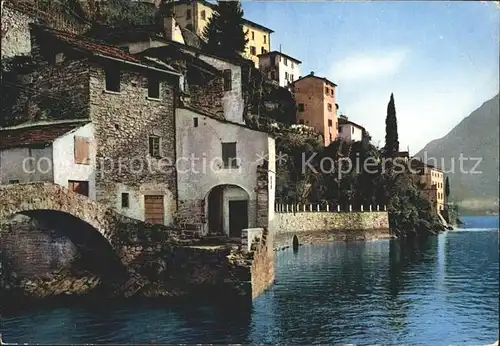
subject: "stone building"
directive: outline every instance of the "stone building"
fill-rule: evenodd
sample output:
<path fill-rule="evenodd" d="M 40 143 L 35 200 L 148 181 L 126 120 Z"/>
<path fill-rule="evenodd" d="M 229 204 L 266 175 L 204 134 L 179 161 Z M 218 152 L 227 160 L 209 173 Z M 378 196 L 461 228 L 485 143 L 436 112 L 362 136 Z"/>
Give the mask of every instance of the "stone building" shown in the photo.
<path fill-rule="evenodd" d="M 64 121 L 43 122 L 4 128 L 0 129 L 0 184 L 23 183 L 37 181 L 43 181 L 57 184 L 96 200 L 95 177 L 95 165 L 96 151 L 93 133 L 93 125 L 87 120 L 75 121 Z"/>
<path fill-rule="evenodd" d="M 159 64 L 136 57 L 116 47 L 107 45 L 84 37 L 32 24 L 31 39 L 31 56 L 35 64 L 33 69 L 22 74 L 19 83 L 24 83 L 11 112 L 22 115 L 25 120 L 53 119 L 88 119 L 92 124 L 96 150 L 95 171 L 95 195 L 97 201 L 113 206 L 119 212 L 130 217 L 155 223 L 170 224 L 173 220 L 173 215 L 176 209 L 176 187 L 175 152 L 174 100 L 179 81 L 179 73 L 164 63 Z"/>
<path fill-rule="evenodd" d="M 138 56 L 173 66 L 181 72 L 179 99 L 176 105 L 176 121 L 178 209 L 177 219 L 179 223 L 192 225 L 206 234 L 224 234 L 239 237 L 241 229 L 249 227 L 267 227 L 273 215 L 274 195 L 274 140 L 266 133 L 253 130 L 246 126 L 243 115 L 244 107 L 242 84 L 242 67 L 239 63 L 209 54 L 200 49 L 201 44 L 187 31 L 178 26 L 172 17 L 164 19 L 163 28 L 151 26 L 131 31 L 112 29 L 99 37 L 126 50 L 135 52 Z M 229 157 L 240 160 L 241 164 L 237 168 L 225 164 Z"/>
<path fill-rule="evenodd" d="M 290 56 L 277 51 L 273 51 L 259 55 L 259 69 L 269 78 L 267 79 L 275 81 L 282 87 L 289 87 L 290 84 L 300 78 L 300 67 L 301 61 Z"/>
<path fill-rule="evenodd" d="M 294 93 L 297 105 L 297 123 L 313 127 L 319 133 L 323 136 L 325 146 L 327 146 L 336 139 L 338 132 L 338 126 L 336 96 L 335 92 L 336 84 L 325 78 L 316 76 L 312 72 L 308 75 L 300 78 L 292 83 L 292 92 Z"/>
<path fill-rule="evenodd" d="M 199 36 L 203 36 L 203 31 L 216 8 L 216 4 L 203 0 L 179 0 L 170 2 L 170 8 L 175 14 L 175 18 L 181 27 L 186 28 Z M 259 59 L 258 55 L 269 52 L 271 46 L 270 41 L 271 35 L 274 31 L 264 26 L 246 19 L 244 19 L 243 29 L 247 34 L 246 36 L 248 40 L 244 57 L 252 60 L 257 68 L 259 67 Z"/>
<path fill-rule="evenodd" d="M 363 134 L 365 131 L 364 127 L 353 122 L 349 120 L 347 116 L 341 114 L 338 120 L 338 138 L 342 139 L 346 141 L 361 141 L 363 137 Z"/>

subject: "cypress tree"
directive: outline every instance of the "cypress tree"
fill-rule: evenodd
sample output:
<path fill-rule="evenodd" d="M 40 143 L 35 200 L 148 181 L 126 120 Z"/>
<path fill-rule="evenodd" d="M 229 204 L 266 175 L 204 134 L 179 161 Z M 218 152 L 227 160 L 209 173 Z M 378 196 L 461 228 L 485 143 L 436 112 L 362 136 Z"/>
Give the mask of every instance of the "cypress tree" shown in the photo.
<path fill-rule="evenodd" d="M 398 137 L 397 122 L 395 105 L 393 93 L 391 93 L 390 100 L 388 104 L 387 110 L 386 125 L 386 131 L 384 152 L 387 157 L 392 157 L 393 154 L 399 151 L 399 144 Z"/>
<path fill-rule="evenodd" d="M 242 9 L 239 1 L 218 1 L 214 12 L 204 30 L 203 35 L 207 42 L 206 49 L 211 52 L 218 55 L 231 58 L 236 56 L 240 53 L 244 53 L 246 44 L 248 40 L 244 31 L 243 26 L 244 22 L 243 17 L 244 13 Z"/>
<path fill-rule="evenodd" d="M 445 193 L 446 199 L 447 201 L 450 193 L 450 187 L 448 175 L 445 180 Z"/>

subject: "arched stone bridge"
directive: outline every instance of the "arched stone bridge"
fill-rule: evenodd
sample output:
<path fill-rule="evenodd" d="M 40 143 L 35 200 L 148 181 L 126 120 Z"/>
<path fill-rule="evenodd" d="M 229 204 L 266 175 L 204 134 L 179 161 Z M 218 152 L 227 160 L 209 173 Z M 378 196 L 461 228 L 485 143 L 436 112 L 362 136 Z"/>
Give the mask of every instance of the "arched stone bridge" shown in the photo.
<path fill-rule="evenodd" d="M 105 205 L 91 200 L 86 197 L 55 184 L 49 183 L 26 183 L 20 184 L 0 185 L 0 232 L 5 223 L 16 214 L 30 215 L 30 212 L 45 211 L 53 211 L 65 213 L 77 218 L 91 226 L 104 237 L 124 265 L 128 266 L 134 259 L 138 252 L 149 247 L 166 246 L 177 244 L 184 232 L 162 225 L 153 225 L 121 215 Z"/>

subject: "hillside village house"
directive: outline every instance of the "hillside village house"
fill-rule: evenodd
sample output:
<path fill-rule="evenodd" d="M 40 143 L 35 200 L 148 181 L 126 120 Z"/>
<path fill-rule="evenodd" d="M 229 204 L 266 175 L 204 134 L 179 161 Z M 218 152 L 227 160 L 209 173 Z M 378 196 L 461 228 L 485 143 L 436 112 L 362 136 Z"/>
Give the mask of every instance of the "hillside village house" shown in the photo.
<path fill-rule="evenodd" d="M 243 118 L 243 103 L 240 66 L 236 63 L 205 54 L 197 49 L 175 41 L 147 38 L 147 45 L 141 36 L 133 42 L 125 42 L 121 48 L 106 45 L 91 39 L 33 25 L 33 59 L 46 62 L 30 74 L 35 84 L 30 88 L 25 88 L 14 111 L 24 109 L 28 99 L 39 108 L 55 107 L 57 111 L 91 121 L 96 149 L 95 172 L 95 197 L 97 201 L 113 206 L 119 212 L 130 217 L 153 223 L 169 224 L 176 221 L 186 224 L 193 224 L 205 232 L 240 236 L 241 229 L 254 226 L 267 227 L 273 216 L 274 208 L 274 140 L 266 133 L 253 130 L 247 127 Z M 205 169 L 189 162 L 190 157 L 203 158 L 213 165 Z M 139 169 L 151 163 L 153 167 L 161 166 L 161 170 Z M 140 53 L 132 56 L 125 48 L 131 48 Z M 177 28 L 174 24 L 171 34 L 175 34 Z M 185 37 L 181 30 L 178 37 Z"/>
<path fill-rule="evenodd" d="M 445 198 L 444 193 L 444 173 L 438 168 L 432 165 L 420 161 L 414 158 L 410 162 L 410 166 L 412 170 L 414 181 L 422 185 L 424 194 L 431 202 L 435 211 L 441 214 L 444 209 Z"/>
<path fill-rule="evenodd" d="M 347 141 L 355 142 L 356 141 L 361 141 L 363 137 L 363 134 L 365 131 L 364 127 L 353 122 L 349 120 L 347 116 L 341 114 L 338 119 L 338 138 Z"/>
<path fill-rule="evenodd" d="M 300 67 L 301 61 L 290 56 L 277 51 L 274 51 L 259 55 L 259 68 L 269 79 L 277 82 L 282 87 L 289 87 L 290 84 L 300 78 Z"/>
<path fill-rule="evenodd" d="M 292 92 L 294 93 L 297 105 L 297 113 L 296 120 L 298 124 L 302 124 L 313 127 L 316 132 L 320 133 L 323 137 L 325 146 L 327 146 L 337 138 L 338 125 L 336 97 L 335 92 L 336 84 L 325 78 L 316 76 L 312 72 L 308 75 L 300 78 L 292 83 Z"/>
<path fill-rule="evenodd" d="M 175 14 L 175 18 L 181 27 L 186 28 L 201 37 L 205 28 L 215 9 L 215 4 L 204 0 L 179 0 L 171 2 L 171 8 Z M 258 69 L 259 63 L 259 59 L 258 55 L 269 52 L 271 46 L 270 41 L 271 35 L 274 31 L 266 27 L 246 19 L 244 19 L 243 29 L 247 34 L 248 41 L 246 47 L 245 57 L 252 60 Z"/>
<path fill-rule="evenodd" d="M 95 165 L 96 151 L 93 133 L 93 126 L 88 120 L 70 121 L 65 120 L 15 126 L 0 129 L 0 184 L 9 184 L 39 181 L 54 183 L 86 196 L 93 200 L 96 200 L 95 177 Z"/>
<path fill-rule="evenodd" d="M 22 80 L 28 81 L 22 89 L 13 108 L 13 113 L 26 112 L 27 118 L 36 119 L 45 113 L 54 118 L 86 119 L 92 123 L 96 160 L 90 164 L 95 171 L 95 193 L 92 187 L 93 182 L 89 181 L 89 195 L 95 194 L 96 201 L 112 206 L 119 212 L 130 217 L 151 222 L 168 224 L 172 222 L 176 206 L 176 172 L 174 166 L 164 167 L 162 171 L 146 169 L 149 163 L 156 166 L 163 157 L 175 158 L 174 94 L 179 82 L 179 73 L 166 65 L 144 61 L 117 48 L 99 43 L 84 37 L 32 24 L 31 29 L 32 50 L 31 55 L 36 67 L 31 71 L 27 71 Z"/>

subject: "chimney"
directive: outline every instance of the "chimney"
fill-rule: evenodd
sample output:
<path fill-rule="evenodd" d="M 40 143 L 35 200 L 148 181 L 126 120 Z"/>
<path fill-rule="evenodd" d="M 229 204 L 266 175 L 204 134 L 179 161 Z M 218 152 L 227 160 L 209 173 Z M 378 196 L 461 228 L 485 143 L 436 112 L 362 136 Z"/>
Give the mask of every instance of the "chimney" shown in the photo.
<path fill-rule="evenodd" d="M 163 31 L 164 37 L 165 39 L 169 40 L 173 40 L 174 38 L 175 30 L 176 26 L 176 22 L 174 18 L 173 14 L 169 14 L 165 17 L 164 18 L 163 25 L 164 33 Z"/>

